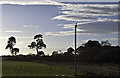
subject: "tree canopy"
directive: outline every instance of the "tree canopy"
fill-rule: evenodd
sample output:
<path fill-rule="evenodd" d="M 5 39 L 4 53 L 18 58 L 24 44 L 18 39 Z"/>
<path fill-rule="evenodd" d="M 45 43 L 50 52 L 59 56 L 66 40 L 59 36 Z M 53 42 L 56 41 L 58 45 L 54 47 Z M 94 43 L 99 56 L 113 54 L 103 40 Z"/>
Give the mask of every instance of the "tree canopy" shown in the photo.
<path fill-rule="evenodd" d="M 31 49 L 36 49 L 37 53 L 37 55 L 41 53 L 38 53 L 42 51 L 39 51 L 39 49 L 46 48 L 46 45 L 43 41 L 43 36 L 41 34 L 35 35 L 33 39 L 36 41 L 31 42 L 31 44 L 27 46 Z"/>
<path fill-rule="evenodd" d="M 7 45 L 5 49 L 10 49 L 10 51 L 12 55 L 17 55 L 15 54 L 19 53 L 19 48 L 14 48 L 15 43 L 16 45 L 16 41 L 15 37 L 11 36 L 12 37 L 8 38 Z"/>

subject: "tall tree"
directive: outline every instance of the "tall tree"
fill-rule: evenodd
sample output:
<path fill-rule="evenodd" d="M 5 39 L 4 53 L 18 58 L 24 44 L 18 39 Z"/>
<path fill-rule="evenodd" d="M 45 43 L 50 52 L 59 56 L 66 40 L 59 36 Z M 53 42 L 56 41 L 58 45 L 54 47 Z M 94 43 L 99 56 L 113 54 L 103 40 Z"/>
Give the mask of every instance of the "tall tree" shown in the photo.
<path fill-rule="evenodd" d="M 16 40 L 15 37 L 11 36 L 12 37 L 8 38 L 7 45 L 5 49 L 10 49 L 10 51 L 12 55 L 16 55 L 19 51 L 19 48 L 14 48 L 12 47 L 16 44 Z"/>
<path fill-rule="evenodd" d="M 44 48 L 42 47 L 46 48 L 46 45 L 43 41 L 43 36 L 40 34 L 34 36 L 35 41 L 33 43 L 32 41 L 30 45 L 27 46 L 31 49 L 36 49 L 37 53 L 37 55 L 41 54 L 38 52 L 42 52 L 38 50 Z"/>

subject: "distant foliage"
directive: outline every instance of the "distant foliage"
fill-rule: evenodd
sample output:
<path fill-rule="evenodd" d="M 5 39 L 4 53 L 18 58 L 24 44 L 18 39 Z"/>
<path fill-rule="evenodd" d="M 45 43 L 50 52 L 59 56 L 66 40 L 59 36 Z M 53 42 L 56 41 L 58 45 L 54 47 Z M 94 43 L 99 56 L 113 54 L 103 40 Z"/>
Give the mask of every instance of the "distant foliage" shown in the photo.
<path fill-rule="evenodd" d="M 38 56 L 45 56 L 44 52 L 43 51 L 39 51 L 37 55 Z"/>
<path fill-rule="evenodd" d="M 110 44 L 109 41 L 102 41 L 100 44 L 98 41 L 94 41 L 90 40 L 86 43 L 85 42 L 85 46 L 80 46 L 77 48 L 79 53 L 78 58 L 80 61 L 94 62 L 98 63 L 107 62 L 120 63 L 118 59 L 120 59 L 120 51 L 119 53 L 120 49 L 120 46 L 111 46 L 111 42 Z"/>
<path fill-rule="evenodd" d="M 58 51 L 53 51 L 52 54 L 52 56 L 54 56 L 58 55 Z"/>
<path fill-rule="evenodd" d="M 97 41 L 93 41 L 89 40 L 85 45 L 85 47 L 91 48 L 89 47 L 101 47 L 101 44 Z"/>
<path fill-rule="evenodd" d="M 108 41 L 101 41 L 101 43 L 98 42 L 100 41 L 90 40 L 89 41 L 83 44 L 77 48 L 77 61 L 80 62 L 86 62 L 103 63 L 110 62 L 120 64 L 120 60 L 119 62 L 120 56 L 120 46 L 111 46 L 111 43 Z M 54 55 L 53 59 L 54 58 L 53 60 L 60 61 L 74 61 L 74 49 L 71 47 L 67 49 L 67 52 L 65 52 L 62 54 L 58 54 L 58 52 L 54 51 L 52 54 L 53 57 Z"/>
<path fill-rule="evenodd" d="M 110 44 L 108 40 L 105 41 L 101 41 L 101 45 L 104 46 L 111 46 L 111 42 Z"/>

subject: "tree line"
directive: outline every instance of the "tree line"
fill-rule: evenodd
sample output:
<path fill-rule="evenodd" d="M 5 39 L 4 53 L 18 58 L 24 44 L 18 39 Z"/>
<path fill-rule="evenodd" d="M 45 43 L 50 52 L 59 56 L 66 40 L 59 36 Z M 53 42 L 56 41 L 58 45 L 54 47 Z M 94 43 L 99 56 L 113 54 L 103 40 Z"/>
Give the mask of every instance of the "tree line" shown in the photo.
<path fill-rule="evenodd" d="M 42 51 L 38 51 L 44 47 L 45 49 L 46 47 L 46 45 L 43 41 L 43 36 L 40 34 L 36 35 L 35 35 L 33 39 L 36 41 L 31 42 L 31 44 L 27 46 L 31 49 L 36 49 L 37 53 L 37 56 L 45 56 L 44 52 Z M 19 53 L 19 48 L 14 48 L 14 46 L 16 43 L 16 38 L 12 36 L 9 38 L 8 37 L 7 45 L 5 49 L 9 49 L 12 55 L 14 56 L 18 55 L 16 54 Z"/>
<path fill-rule="evenodd" d="M 96 63 L 94 62 L 98 63 L 102 63 L 106 62 L 104 63 L 108 62 L 115 63 L 119 63 L 120 65 L 120 46 L 112 46 L 111 43 L 110 44 L 108 40 L 104 41 L 101 41 L 101 44 L 99 41 L 93 40 L 89 40 L 89 41 L 85 43 L 78 47 L 76 51 L 77 53 L 77 61 L 80 62 L 87 62 Z M 67 52 L 62 53 L 58 53 L 58 51 L 54 51 L 52 54 L 53 60 L 60 61 L 74 61 L 74 52 L 75 52 L 73 48 L 71 47 L 67 49 Z"/>
<path fill-rule="evenodd" d="M 77 61 L 80 62 L 92 62 L 90 63 L 94 62 L 98 63 L 107 62 L 118 63 L 120 64 L 119 60 L 120 58 L 120 47 L 119 45 L 114 46 L 113 47 L 109 41 L 102 41 L 100 42 L 96 40 L 87 40 L 89 41 L 79 46 L 76 51 L 77 53 Z M 33 39 L 36 41 L 31 42 L 31 44 L 27 46 L 31 49 L 35 49 L 37 53 L 36 55 L 34 54 L 28 55 L 31 56 L 40 56 L 47 57 L 47 60 L 45 57 L 43 60 L 59 61 L 74 61 L 74 56 L 75 52 L 73 48 L 71 47 L 68 48 L 66 52 L 62 52 L 61 50 L 57 51 L 53 51 L 52 54 L 53 55 L 48 56 L 50 55 L 45 55 L 43 51 L 39 51 L 43 48 L 46 48 L 46 44 L 43 41 L 43 36 L 41 34 L 35 35 Z M 16 41 L 15 37 L 11 36 L 12 37 L 8 38 L 7 44 L 8 43 L 5 49 L 10 49 L 11 54 L 14 56 L 16 56 L 17 53 L 19 53 L 19 48 L 14 48 L 15 43 L 16 45 Z"/>

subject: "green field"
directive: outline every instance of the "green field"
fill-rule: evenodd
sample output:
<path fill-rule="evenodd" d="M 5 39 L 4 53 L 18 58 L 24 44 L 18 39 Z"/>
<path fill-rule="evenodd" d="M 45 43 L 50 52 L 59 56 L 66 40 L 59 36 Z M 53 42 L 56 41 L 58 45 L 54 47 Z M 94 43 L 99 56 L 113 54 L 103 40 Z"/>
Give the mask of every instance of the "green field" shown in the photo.
<path fill-rule="evenodd" d="M 35 77 L 36 78 L 36 76 L 41 77 L 42 75 L 42 78 L 46 76 L 49 77 L 54 78 L 52 77 L 56 78 L 61 77 L 67 78 L 65 77 L 69 78 L 73 77 L 74 73 L 74 63 L 72 62 L 59 62 L 55 61 L 57 62 L 47 61 L 42 61 L 38 63 L 37 60 L 30 60 L 31 59 L 33 58 L 29 58 L 28 57 L 21 59 L 17 57 L 18 58 L 8 57 L 3 57 L 2 66 L 2 74 L 3 78 L 8 78 L 12 77 L 12 78 L 17 76 L 18 78 L 18 76 L 23 78 L 27 76 L 31 77 Z M 78 63 L 78 74 L 79 74 L 78 78 L 81 76 L 86 77 L 84 78 L 91 76 L 103 76 L 102 78 L 104 78 L 104 76 L 106 76 L 110 77 L 108 76 L 113 76 L 116 77 L 120 76 L 120 65 L 116 64 L 108 63 L 110 64 L 105 63 L 107 64 L 91 64 L 85 63 L 81 64 L 83 63 Z M 29 61 L 27 60 L 29 59 Z"/>
<path fill-rule="evenodd" d="M 15 61 L 3 61 L 2 65 L 3 63 L 3 68 L 2 75 L 5 76 L 65 76 L 63 75 L 68 76 L 69 76 L 74 74 L 74 70 L 70 69 L 69 67 L 57 66 L 52 66 L 44 64 L 42 64 L 35 62 L 21 62 L 17 61 L 19 62 Z"/>

